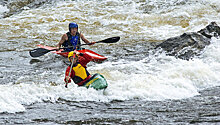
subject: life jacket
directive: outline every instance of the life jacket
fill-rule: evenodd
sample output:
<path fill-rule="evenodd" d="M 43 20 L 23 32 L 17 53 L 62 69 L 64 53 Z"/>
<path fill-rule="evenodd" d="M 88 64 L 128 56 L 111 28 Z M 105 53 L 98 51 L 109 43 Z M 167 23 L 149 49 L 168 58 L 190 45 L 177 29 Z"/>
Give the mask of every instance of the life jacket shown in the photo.
<path fill-rule="evenodd" d="M 88 80 L 86 79 L 88 79 L 92 76 L 90 74 L 85 67 L 83 67 L 80 63 L 76 63 L 78 64 L 74 64 L 76 65 L 72 68 L 75 74 L 75 75 L 72 79 L 74 82 L 75 83 L 81 86 L 81 84 L 82 86 L 84 82 Z"/>
<path fill-rule="evenodd" d="M 80 39 L 80 34 L 78 31 L 75 36 L 72 36 L 70 32 L 65 33 L 67 34 L 68 38 L 68 40 L 64 41 L 65 42 L 61 45 L 65 47 L 74 46 L 74 48 L 69 48 L 63 50 L 65 51 L 69 51 L 67 52 L 75 50 L 77 45 L 80 45 L 81 44 Z M 80 46 L 78 46 L 78 51 L 80 48 Z"/>

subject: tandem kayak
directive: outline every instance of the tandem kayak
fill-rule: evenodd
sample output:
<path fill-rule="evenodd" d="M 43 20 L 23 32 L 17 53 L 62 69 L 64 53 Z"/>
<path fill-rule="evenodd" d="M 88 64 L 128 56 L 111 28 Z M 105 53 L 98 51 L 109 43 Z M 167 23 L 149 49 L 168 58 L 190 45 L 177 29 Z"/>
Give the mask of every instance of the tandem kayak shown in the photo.
<path fill-rule="evenodd" d="M 90 79 L 91 80 L 87 80 L 89 81 L 85 83 L 84 84 L 83 86 L 87 88 L 93 88 L 97 90 L 99 90 L 106 89 L 108 85 L 106 80 L 101 74 L 97 73 L 93 75 Z"/>
<path fill-rule="evenodd" d="M 92 57 L 92 61 L 103 61 L 107 59 L 107 57 L 105 57 L 90 50 L 86 49 L 81 49 L 83 50 L 77 50 L 81 53 L 85 53 Z M 58 50 L 60 51 L 52 51 L 50 52 L 55 53 L 62 56 L 67 57 L 68 57 L 68 53 L 70 52 L 63 52 L 63 49 Z M 38 47 L 43 48 L 48 50 L 52 50 L 57 48 L 55 47 L 47 46 L 39 44 L 38 46 L 37 44 Z"/>

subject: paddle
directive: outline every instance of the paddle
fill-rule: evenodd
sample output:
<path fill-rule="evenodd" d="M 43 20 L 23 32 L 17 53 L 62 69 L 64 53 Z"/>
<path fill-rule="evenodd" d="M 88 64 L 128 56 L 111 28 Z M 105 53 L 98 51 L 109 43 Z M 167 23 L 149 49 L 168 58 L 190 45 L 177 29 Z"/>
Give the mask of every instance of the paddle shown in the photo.
<path fill-rule="evenodd" d="M 119 41 L 120 39 L 120 37 L 110 37 L 112 38 L 108 38 L 100 41 L 94 42 L 97 43 L 115 43 Z M 87 44 L 81 44 L 80 46 L 86 45 L 90 45 L 94 43 L 89 43 Z"/>
<path fill-rule="evenodd" d="M 37 48 L 29 51 L 30 56 L 33 57 L 39 57 L 51 51 L 57 51 L 60 49 L 72 48 L 70 47 L 63 47 L 65 48 L 54 49 L 50 50 L 43 48 Z"/>
<path fill-rule="evenodd" d="M 70 76 L 72 69 L 73 65 L 73 61 L 72 59 L 71 65 L 70 72 L 69 70 L 68 78 L 70 78 Z M 67 89 L 68 87 L 68 81 L 66 81 L 65 86 Z"/>
<path fill-rule="evenodd" d="M 73 47 L 75 46 L 69 46 L 71 47 L 66 47 L 62 48 L 49 50 L 47 49 L 41 48 L 37 48 L 30 51 L 29 52 L 31 57 L 38 57 L 43 55 L 51 51 L 56 51 L 60 49 L 74 48 Z M 120 40 L 120 37 L 112 37 L 110 38 L 108 38 L 94 43 L 113 43 L 114 43 Z M 82 44 L 78 46 L 89 45 L 94 44 L 92 43 L 87 43 L 89 44 Z"/>

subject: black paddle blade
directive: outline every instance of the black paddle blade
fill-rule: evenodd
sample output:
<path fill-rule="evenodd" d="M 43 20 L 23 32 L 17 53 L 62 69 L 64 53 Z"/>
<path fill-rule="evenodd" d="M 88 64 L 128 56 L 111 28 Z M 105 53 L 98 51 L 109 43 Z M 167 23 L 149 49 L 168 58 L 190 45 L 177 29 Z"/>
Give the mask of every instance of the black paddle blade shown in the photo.
<path fill-rule="evenodd" d="M 96 42 L 99 43 L 97 42 L 108 43 L 114 43 L 119 41 L 120 39 L 120 37 L 110 37 L 112 38 L 108 38 L 104 40 Z"/>
<path fill-rule="evenodd" d="M 30 51 L 29 52 L 31 57 L 38 57 L 43 55 L 51 51 L 52 50 L 48 50 L 43 48 L 37 48 L 35 49 L 34 49 Z"/>

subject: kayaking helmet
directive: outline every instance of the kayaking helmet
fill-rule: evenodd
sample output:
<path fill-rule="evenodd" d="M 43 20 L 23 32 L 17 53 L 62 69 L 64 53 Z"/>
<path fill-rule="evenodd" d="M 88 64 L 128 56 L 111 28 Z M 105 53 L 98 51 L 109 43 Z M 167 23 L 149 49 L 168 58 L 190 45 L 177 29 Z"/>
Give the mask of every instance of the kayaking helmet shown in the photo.
<path fill-rule="evenodd" d="M 72 52 L 69 52 L 68 56 L 69 62 L 70 60 L 71 62 L 70 57 L 72 57 L 74 58 L 78 56 L 73 52 L 75 51 L 71 51 Z"/>
<path fill-rule="evenodd" d="M 74 22 L 70 23 L 69 24 L 69 31 L 71 31 L 71 28 L 77 28 L 78 30 L 78 24 Z"/>

